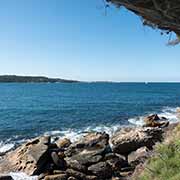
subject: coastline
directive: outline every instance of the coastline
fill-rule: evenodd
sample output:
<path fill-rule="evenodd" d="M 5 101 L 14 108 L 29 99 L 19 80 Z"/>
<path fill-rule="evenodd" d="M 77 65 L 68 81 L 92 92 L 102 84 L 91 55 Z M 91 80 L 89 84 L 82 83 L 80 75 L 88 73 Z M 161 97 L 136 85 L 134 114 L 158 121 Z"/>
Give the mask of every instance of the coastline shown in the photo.
<path fill-rule="evenodd" d="M 162 128 L 144 127 L 140 126 L 122 127 L 110 135 L 104 132 L 86 132 L 73 141 L 64 137 L 54 139 L 54 137 L 46 134 L 45 136 L 37 137 L 34 139 L 20 145 L 17 149 L 7 152 L 5 155 L 1 156 L 0 165 L 0 172 L 4 174 L 8 174 L 16 180 L 16 177 L 21 176 L 25 179 L 30 179 L 34 178 L 37 179 L 42 176 L 45 180 L 49 178 L 52 179 L 61 176 L 64 178 L 67 177 L 75 176 L 76 179 L 82 179 L 82 180 L 90 178 L 90 180 L 97 179 L 97 177 L 102 176 L 103 172 L 110 168 L 109 164 L 113 165 L 111 166 L 111 172 L 100 178 L 109 180 L 110 177 L 118 180 L 119 176 L 125 180 L 131 177 L 134 173 L 139 162 L 143 161 L 143 163 L 149 158 L 149 154 L 153 155 L 153 148 L 156 143 L 163 141 L 167 133 L 173 130 L 179 123 L 172 122 L 167 128 Z M 39 158 L 43 156 L 45 159 L 44 152 L 47 156 L 46 151 L 48 151 L 47 161 L 52 163 L 55 167 L 50 172 L 46 172 L 50 167 L 46 168 L 36 171 L 32 170 L 31 166 L 27 166 L 27 162 L 29 162 L 28 158 L 32 158 L 31 154 L 26 160 L 21 157 L 28 154 L 21 154 L 19 160 L 19 152 L 24 151 L 24 147 L 26 147 L 25 150 L 30 144 L 30 150 L 32 148 L 36 141 L 43 143 L 37 146 L 39 147 L 46 146 Z M 33 163 L 33 166 L 38 169 L 37 165 L 40 161 L 35 158 L 38 161 Z M 8 167 L 8 169 L 13 171 L 7 172 L 1 168 L 4 167 Z M 98 172 L 90 170 L 88 168 L 92 169 L 94 165 L 95 169 L 99 168 Z M 127 155 L 131 157 L 131 162 L 127 160 Z M 22 167 L 21 162 L 19 165 L 17 161 L 24 161 Z M 126 147 L 127 142 L 127 138 L 130 146 Z M 14 164 L 9 163 L 10 158 L 12 162 L 15 161 Z M 39 175 L 37 176 L 26 176 L 26 174 L 31 175 Z M 45 138 L 45 143 L 40 141 Z M 91 162 L 91 158 L 95 158 L 96 159 Z M 83 164 L 84 163 L 84 159 L 86 159 L 87 163 Z M 119 151 L 124 148 L 126 149 L 121 152 Z M 115 177 L 118 171 L 119 175 L 115 178 Z M 36 155 L 39 154 L 39 148 Z M 96 167 L 95 165 L 99 165 L 101 167 Z M 127 152 L 128 148 L 132 149 Z M 114 166 L 118 166 L 113 170 Z M 60 170 L 55 173 L 53 173 L 57 170 Z M 149 148 L 147 150 L 146 144 Z M 88 169 L 84 171 L 83 168 Z M 137 140 L 134 142 L 135 138 Z M 67 167 L 64 169 L 65 165 Z M 86 152 L 84 156 L 84 152 Z M 17 174 L 13 172 L 17 172 Z"/>

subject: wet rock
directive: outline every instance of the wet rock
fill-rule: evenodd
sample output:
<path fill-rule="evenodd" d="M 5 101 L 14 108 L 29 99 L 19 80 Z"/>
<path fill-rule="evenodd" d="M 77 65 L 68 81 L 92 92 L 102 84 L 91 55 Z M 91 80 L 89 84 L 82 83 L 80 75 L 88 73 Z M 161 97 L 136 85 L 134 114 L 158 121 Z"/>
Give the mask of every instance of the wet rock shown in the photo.
<path fill-rule="evenodd" d="M 169 125 L 169 121 L 168 123 L 167 118 L 163 117 L 160 118 L 157 114 L 154 114 L 149 116 L 144 118 L 145 125 L 143 126 L 148 127 L 167 127 Z"/>
<path fill-rule="evenodd" d="M 92 165 L 89 167 L 88 166 L 88 171 L 93 174 L 97 176 L 98 178 L 103 179 L 103 178 L 106 179 L 111 177 L 112 175 L 112 170 L 110 165 L 106 162 L 99 162 L 99 163 Z"/>
<path fill-rule="evenodd" d="M 49 147 L 50 143 L 50 137 L 46 136 L 38 138 L 37 138 L 21 146 L 17 149 L 14 151 L 7 154 L 4 158 L 0 160 L 0 172 L 8 173 L 11 172 L 20 171 L 24 172 L 29 175 L 36 175 L 40 174 L 43 169 L 44 171 L 44 167 L 49 159 L 48 152 Z"/>
<path fill-rule="evenodd" d="M 61 139 L 60 138 L 57 142 L 56 140 L 56 143 L 58 147 L 64 149 L 62 148 L 66 148 L 70 146 L 71 145 L 71 141 L 69 139 L 65 138 Z"/>
<path fill-rule="evenodd" d="M 153 145 L 155 145 L 155 143 L 162 140 L 162 136 L 163 132 L 161 128 L 152 128 L 148 127 L 150 128 L 125 128 L 117 132 L 111 139 L 112 146 L 113 152 L 123 155 L 127 156 L 126 157 L 133 151 L 135 151 L 140 148 L 144 146 L 145 146 L 150 149 L 152 149 Z"/>
<path fill-rule="evenodd" d="M 86 176 L 84 173 L 71 169 L 67 169 L 66 172 L 68 176 L 71 176 L 77 178 L 79 180 L 85 180 Z"/>
<path fill-rule="evenodd" d="M 58 174 L 56 175 L 49 175 L 45 177 L 45 180 L 67 180 L 67 175 L 65 174 Z"/>

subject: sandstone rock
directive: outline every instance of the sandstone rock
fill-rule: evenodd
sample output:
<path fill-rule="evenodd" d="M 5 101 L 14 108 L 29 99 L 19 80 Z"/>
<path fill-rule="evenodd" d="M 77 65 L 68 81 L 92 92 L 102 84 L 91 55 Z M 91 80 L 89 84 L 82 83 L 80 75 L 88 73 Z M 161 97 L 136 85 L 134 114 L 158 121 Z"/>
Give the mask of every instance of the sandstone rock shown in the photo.
<path fill-rule="evenodd" d="M 80 167 L 80 165 L 84 166 L 88 166 L 92 164 L 94 164 L 102 160 L 103 156 L 107 153 L 111 151 L 108 141 L 109 141 L 109 137 L 108 134 L 104 133 L 90 133 L 84 137 L 79 141 L 69 147 L 65 153 L 67 157 L 65 159 L 67 163 L 70 167 L 74 169 L 73 164 L 75 164 L 75 166 Z M 79 167 L 78 170 L 80 170 Z"/>
<path fill-rule="evenodd" d="M 142 147 L 138 149 L 130 154 L 129 155 L 128 157 L 129 161 L 130 164 L 135 167 L 136 166 L 139 164 L 144 162 L 150 155 L 150 153 L 147 147 Z"/>
<path fill-rule="evenodd" d="M 45 177 L 45 180 L 67 180 L 67 175 L 65 174 L 58 174 L 56 175 L 49 175 Z"/>
<path fill-rule="evenodd" d="M 21 146 L 14 151 L 7 154 L 4 158 L 0 160 L 0 172 L 6 173 L 18 171 L 22 171 L 25 173 L 29 175 L 36 175 L 40 174 L 42 170 L 43 170 L 46 163 L 49 159 L 48 154 L 48 147 L 50 143 L 50 137 L 46 136 L 44 137 L 37 138 Z"/>
<path fill-rule="evenodd" d="M 97 133 L 90 133 L 83 137 L 79 140 L 70 146 L 66 152 L 66 155 L 69 156 L 74 155 L 72 154 L 76 153 L 76 149 L 78 151 L 79 149 L 94 148 L 100 149 L 105 148 L 109 145 L 108 143 L 109 139 L 109 135 L 105 133 L 95 132 Z"/>
<path fill-rule="evenodd" d="M 66 148 L 70 146 L 71 145 L 71 141 L 69 139 L 65 138 L 61 139 L 57 141 L 56 142 L 57 146 L 60 148 Z"/>
<path fill-rule="evenodd" d="M 162 140 L 162 136 L 163 132 L 161 128 L 152 128 L 148 127 L 150 128 L 125 128 L 121 130 L 114 134 L 114 135 L 111 139 L 112 146 L 113 152 L 127 156 L 127 155 L 133 151 L 135 151 L 139 148 L 145 146 L 150 149 L 152 149 L 152 146 L 157 142 Z"/>
<path fill-rule="evenodd" d="M 89 167 L 88 166 L 88 171 L 95 175 L 100 179 L 107 179 L 111 177 L 112 175 L 112 170 L 110 165 L 106 162 L 99 162 L 99 163 L 92 165 Z"/>

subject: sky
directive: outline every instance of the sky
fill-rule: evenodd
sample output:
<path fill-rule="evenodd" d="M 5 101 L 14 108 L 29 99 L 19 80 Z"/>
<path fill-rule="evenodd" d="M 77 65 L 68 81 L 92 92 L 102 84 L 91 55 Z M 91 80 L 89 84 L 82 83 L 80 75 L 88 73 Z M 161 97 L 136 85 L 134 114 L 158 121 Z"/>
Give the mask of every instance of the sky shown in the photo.
<path fill-rule="evenodd" d="M 180 46 L 166 46 L 169 36 L 165 35 L 160 35 L 160 31 L 149 28 L 142 25 L 141 19 L 125 9 L 118 9 L 112 6 L 105 11 L 103 0 L 15 0 L 2 0 L 0 8 L 0 74 L 33 75 L 39 75 L 86 81 L 133 81 L 180 81 Z"/>

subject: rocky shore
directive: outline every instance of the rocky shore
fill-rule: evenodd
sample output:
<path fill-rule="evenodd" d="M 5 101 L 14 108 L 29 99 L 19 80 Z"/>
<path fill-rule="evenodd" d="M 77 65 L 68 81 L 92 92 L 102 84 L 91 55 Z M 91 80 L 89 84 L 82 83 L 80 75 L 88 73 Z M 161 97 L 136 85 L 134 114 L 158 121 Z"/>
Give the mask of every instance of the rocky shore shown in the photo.
<path fill-rule="evenodd" d="M 167 121 L 166 123 L 159 122 L 161 123 L 153 123 L 155 124 L 153 128 L 151 123 L 146 125 L 149 127 L 133 127 L 119 129 L 111 138 L 106 132 L 90 132 L 88 133 L 77 141 L 72 143 L 69 139 L 61 138 L 53 142 L 50 136 L 45 136 L 36 138 L 24 144 L 13 151 L 1 157 L 0 162 L 0 175 L 1 173 L 0 180 L 10 180 L 13 178 L 8 174 L 11 172 L 23 172 L 31 176 L 37 175 L 37 179 L 54 180 L 127 180 L 132 178 L 139 164 L 143 164 L 153 153 L 153 148 L 156 143 L 161 142 L 169 130 L 176 125 L 168 125 Z M 160 118 L 156 115 L 146 117 L 146 121 L 152 122 L 161 120 L 168 121 L 164 118 Z"/>

